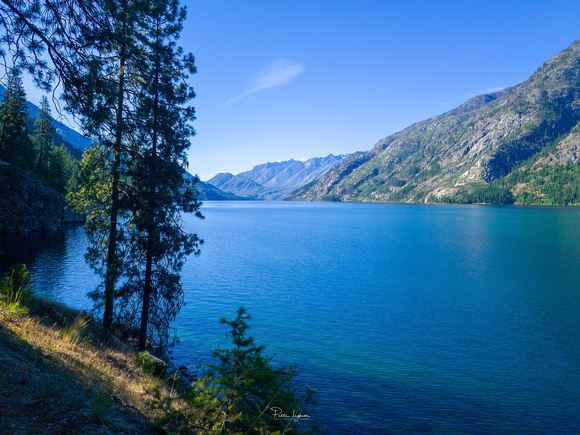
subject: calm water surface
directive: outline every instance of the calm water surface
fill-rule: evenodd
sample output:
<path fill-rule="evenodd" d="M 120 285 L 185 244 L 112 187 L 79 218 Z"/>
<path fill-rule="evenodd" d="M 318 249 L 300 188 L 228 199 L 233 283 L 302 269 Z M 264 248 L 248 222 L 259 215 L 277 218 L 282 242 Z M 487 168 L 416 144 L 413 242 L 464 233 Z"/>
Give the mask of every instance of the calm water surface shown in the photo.
<path fill-rule="evenodd" d="M 512 207 L 254 202 L 209 202 L 204 205 L 205 221 L 186 216 L 186 227 L 206 240 L 200 257 L 189 259 L 182 273 L 187 303 L 175 324 L 182 342 L 174 349 L 175 361 L 192 366 L 208 360 L 211 350 L 224 341 L 225 330 L 219 324 L 220 317 L 233 318 L 240 304 L 252 314 L 252 334 L 280 364 L 296 364 L 299 371 L 298 381 L 317 388 L 319 404 L 313 416 L 325 425 L 327 433 L 461 433 L 580 433 L 580 216 L 578 208 L 524 208 Z M 25 262 L 34 270 L 37 293 L 82 309 L 91 307 L 84 294 L 99 283 L 82 258 L 87 245 L 82 227 L 72 227 L 61 233 L 0 238 L 0 266 L 15 261 Z"/>

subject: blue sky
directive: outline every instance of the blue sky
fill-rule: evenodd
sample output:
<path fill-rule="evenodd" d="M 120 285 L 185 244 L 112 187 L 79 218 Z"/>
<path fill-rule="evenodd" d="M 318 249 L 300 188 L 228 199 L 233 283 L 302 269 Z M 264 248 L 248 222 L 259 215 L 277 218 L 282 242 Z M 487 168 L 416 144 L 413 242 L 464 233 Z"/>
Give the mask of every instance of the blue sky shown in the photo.
<path fill-rule="evenodd" d="M 195 135 L 189 155 L 189 171 L 206 180 L 220 172 L 240 173 L 266 161 L 307 158 L 369 150 L 380 140 L 417 122 L 453 109 L 475 95 L 497 90 L 523 82 L 548 59 L 580 38 L 580 2 L 576 0 L 398 1 L 380 0 L 181 0 L 189 11 L 179 45 L 195 55 L 198 72 L 190 78 L 198 96 L 192 102 L 196 109 Z M 27 84 L 27 95 L 32 102 L 40 101 L 41 91 Z"/>
<path fill-rule="evenodd" d="M 190 153 L 190 171 L 205 180 L 220 172 L 240 173 L 266 161 L 306 158 L 371 149 L 379 140 L 416 122 L 442 113 L 461 104 L 472 96 L 521 83 L 549 58 L 580 38 L 580 1 L 553 1 L 495 1 L 259 0 L 192 0 L 182 2 L 188 7 L 188 17 L 180 44 L 196 56 L 198 73 L 191 78 L 198 96 L 192 101 L 197 111 L 196 130 Z"/>

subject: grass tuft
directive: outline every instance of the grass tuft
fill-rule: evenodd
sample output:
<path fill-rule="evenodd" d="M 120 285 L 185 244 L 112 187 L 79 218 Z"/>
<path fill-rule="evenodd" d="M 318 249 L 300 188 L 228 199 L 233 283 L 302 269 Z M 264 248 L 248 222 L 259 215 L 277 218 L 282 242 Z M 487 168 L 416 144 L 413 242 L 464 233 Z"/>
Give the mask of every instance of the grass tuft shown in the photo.
<path fill-rule="evenodd" d="M 63 327 L 60 331 L 60 335 L 62 339 L 68 342 L 74 346 L 81 344 L 84 340 L 83 333 L 90 324 L 91 324 L 92 320 L 90 317 L 80 313 L 71 324 Z"/>
<path fill-rule="evenodd" d="M 94 392 L 91 401 L 91 420 L 95 423 L 99 425 L 104 425 L 106 422 L 106 416 L 108 411 L 111 407 L 111 401 L 109 397 L 102 393 Z"/>
<path fill-rule="evenodd" d="M 18 316 L 22 315 L 27 314 L 28 310 L 22 305 L 23 293 L 20 287 L 16 289 L 10 289 L 6 292 L 3 304 L 5 308 L 8 313 L 18 315 Z"/>

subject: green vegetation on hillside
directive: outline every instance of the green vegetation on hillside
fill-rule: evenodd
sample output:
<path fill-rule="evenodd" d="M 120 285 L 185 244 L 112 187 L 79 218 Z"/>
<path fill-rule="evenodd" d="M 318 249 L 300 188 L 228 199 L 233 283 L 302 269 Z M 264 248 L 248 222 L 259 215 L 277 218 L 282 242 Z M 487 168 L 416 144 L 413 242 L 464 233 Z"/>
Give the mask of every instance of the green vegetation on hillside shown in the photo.
<path fill-rule="evenodd" d="M 7 87 L 0 103 L 0 160 L 10 164 L 19 169 L 32 172 L 36 175 L 46 184 L 62 194 L 66 193 L 69 187 L 74 185 L 79 166 L 78 162 L 72 155 L 61 137 L 57 135 L 54 128 L 47 97 L 42 98 L 36 119 L 30 119 L 26 103 L 26 95 L 23 87 L 21 73 L 16 68 L 9 71 Z"/>
<path fill-rule="evenodd" d="M 462 190 L 456 197 L 446 197 L 441 200 L 441 202 L 460 204 L 513 204 L 515 200 L 511 192 L 508 188 L 492 185 L 478 185 Z"/>
<path fill-rule="evenodd" d="M 514 192 L 519 184 L 524 185 L 523 189 L 514 194 L 516 204 L 540 204 L 551 205 L 555 204 L 566 205 L 580 205 L 580 166 L 576 165 L 556 165 L 551 167 L 541 167 L 537 169 L 521 169 L 511 174 L 503 180 L 497 180 L 513 190 Z"/>
<path fill-rule="evenodd" d="M 536 169 L 522 168 L 515 171 L 509 175 L 494 181 L 490 184 L 470 186 L 460 190 L 456 196 L 443 198 L 440 202 L 463 204 L 481 203 L 486 204 L 510 204 L 533 205 L 580 205 L 580 165 L 556 165 L 551 167 L 541 167 Z"/>

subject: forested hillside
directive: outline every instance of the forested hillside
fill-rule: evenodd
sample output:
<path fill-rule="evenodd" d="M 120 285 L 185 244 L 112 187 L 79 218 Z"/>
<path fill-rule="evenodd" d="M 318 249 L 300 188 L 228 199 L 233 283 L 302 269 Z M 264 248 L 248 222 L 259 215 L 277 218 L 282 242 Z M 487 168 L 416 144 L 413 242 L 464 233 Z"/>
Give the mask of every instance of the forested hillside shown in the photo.
<path fill-rule="evenodd" d="M 80 158 L 80 150 L 73 148 L 56 130 L 47 98 L 43 97 L 33 118 L 28 110 L 29 104 L 22 83 L 22 75 L 18 70 L 14 69 L 9 72 L 7 86 L 3 91 L 0 103 L 0 160 L 21 170 L 33 172 L 46 184 L 62 194 L 67 191 L 69 180 L 73 179 L 75 174 L 78 170 L 78 158 Z"/>
<path fill-rule="evenodd" d="M 31 231 L 59 228 L 65 218 L 71 218 L 72 214 L 67 211 L 66 203 L 63 197 L 70 188 L 74 188 L 79 167 L 80 151 L 67 142 L 56 130 L 46 96 L 41 101 L 39 107 L 35 107 L 35 117 L 31 116 L 29 109 L 32 105 L 26 99 L 20 72 L 14 68 L 8 73 L 7 87 L 3 89 L 0 105 L 0 192 L 0 231 Z"/>

